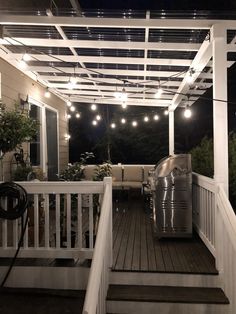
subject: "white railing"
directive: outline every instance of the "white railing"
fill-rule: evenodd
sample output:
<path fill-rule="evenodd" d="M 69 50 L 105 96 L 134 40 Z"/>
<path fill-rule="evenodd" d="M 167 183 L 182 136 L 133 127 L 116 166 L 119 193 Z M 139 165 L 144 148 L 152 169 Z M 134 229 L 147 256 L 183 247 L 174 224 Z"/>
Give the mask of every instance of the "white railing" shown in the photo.
<path fill-rule="evenodd" d="M 214 180 L 210 178 L 200 175 L 194 173 L 193 176 L 193 222 L 200 236 L 210 251 L 215 256 L 215 201 L 216 186 Z"/>
<path fill-rule="evenodd" d="M 29 195 L 29 207 L 28 212 L 29 218 L 25 233 L 22 247 L 19 253 L 19 257 L 30 257 L 35 258 L 39 257 L 50 258 L 91 258 L 93 253 L 94 209 L 93 196 L 98 195 L 102 196 L 104 192 L 104 182 L 92 182 L 85 181 L 81 182 L 17 182 L 24 187 Z M 22 226 L 26 217 L 26 212 L 23 219 L 18 219 L 14 221 L 0 220 L 0 257 L 14 256 L 20 238 Z M 89 243 L 86 247 L 85 235 L 84 234 L 86 230 L 89 238 Z M 2 207 L 7 206 L 6 198 L 1 200 Z"/>
<path fill-rule="evenodd" d="M 104 182 L 105 186 L 105 190 L 98 230 L 94 251 L 87 289 L 83 311 L 83 314 L 106 314 L 106 298 L 109 282 L 109 275 L 110 269 L 112 265 L 112 182 L 111 178 L 105 178 Z"/>
<path fill-rule="evenodd" d="M 204 242 L 215 256 L 217 269 L 219 270 L 220 280 L 223 289 L 230 301 L 230 305 L 224 310 L 224 313 L 234 314 L 236 310 L 236 218 L 235 213 L 221 185 L 215 184 L 214 180 L 200 175 L 194 174 L 193 177 L 193 198 L 194 218 L 194 222 L 201 237 Z"/>

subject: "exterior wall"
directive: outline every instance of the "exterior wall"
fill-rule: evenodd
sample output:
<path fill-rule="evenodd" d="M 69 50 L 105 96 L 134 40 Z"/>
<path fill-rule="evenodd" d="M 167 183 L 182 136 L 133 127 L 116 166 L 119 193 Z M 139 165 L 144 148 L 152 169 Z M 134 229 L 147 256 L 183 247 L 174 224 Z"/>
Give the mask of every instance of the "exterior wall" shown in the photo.
<path fill-rule="evenodd" d="M 68 156 L 69 152 L 68 141 L 66 141 L 64 135 L 68 132 L 68 128 L 66 118 L 66 106 L 65 102 L 52 93 L 50 98 L 44 97 L 45 88 L 5 61 L 0 58 L 1 87 L 1 91 L 2 101 L 8 108 L 13 108 L 15 102 L 19 102 L 20 98 L 26 100 L 27 95 L 36 100 L 46 104 L 58 110 L 58 114 L 59 134 L 58 138 L 59 140 L 59 169 L 63 169 L 68 162 Z M 4 159 L 4 176 L 5 180 L 9 180 L 10 176 L 10 165 L 12 158 L 12 154 L 8 153 Z"/>

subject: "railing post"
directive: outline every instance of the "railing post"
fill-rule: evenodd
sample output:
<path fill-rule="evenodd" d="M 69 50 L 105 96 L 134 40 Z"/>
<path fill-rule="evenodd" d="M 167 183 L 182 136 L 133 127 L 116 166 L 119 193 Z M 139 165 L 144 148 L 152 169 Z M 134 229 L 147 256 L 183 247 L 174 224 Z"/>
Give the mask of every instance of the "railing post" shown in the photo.
<path fill-rule="evenodd" d="M 219 203 L 218 195 L 219 191 L 219 187 L 217 184 L 215 195 L 215 250 L 216 254 L 215 255 L 216 267 L 220 274 L 222 271 L 223 266 L 222 259 L 222 255 L 223 245 L 222 238 L 222 234 L 224 231 L 222 228 L 222 221 L 220 218 L 219 210 L 219 206 L 221 206 Z"/>
<path fill-rule="evenodd" d="M 107 185 L 107 187 L 108 191 L 110 208 L 109 211 L 109 232 L 108 236 L 110 257 L 109 262 L 109 267 L 112 267 L 113 261 L 113 249 L 112 251 L 113 245 L 113 233 L 112 228 L 113 230 L 112 213 L 112 178 L 110 177 L 105 177 L 104 180 L 104 190 Z"/>

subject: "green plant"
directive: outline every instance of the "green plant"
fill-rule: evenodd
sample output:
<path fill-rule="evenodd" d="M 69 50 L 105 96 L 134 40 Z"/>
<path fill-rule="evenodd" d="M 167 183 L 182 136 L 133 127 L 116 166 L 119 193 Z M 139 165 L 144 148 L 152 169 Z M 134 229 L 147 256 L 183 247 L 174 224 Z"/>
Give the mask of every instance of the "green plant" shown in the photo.
<path fill-rule="evenodd" d="M 103 164 L 99 165 L 97 165 L 94 171 L 94 175 L 93 180 L 96 181 L 101 181 L 106 177 L 108 177 L 112 175 L 112 167 L 110 162 L 104 162 Z"/>
<path fill-rule="evenodd" d="M 0 126 L 1 124 L 0 133 L 0 158 L 3 158 L 6 153 L 12 151 L 18 147 L 24 142 L 30 141 L 36 135 L 38 130 L 37 125 L 38 127 L 38 121 L 34 120 L 26 115 L 23 111 L 19 110 L 18 106 L 16 104 L 14 110 L 7 111 L 5 105 L 1 104 L 0 107 Z"/>
<path fill-rule="evenodd" d="M 94 154 L 90 152 L 86 152 L 80 155 L 80 159 L 79 161 L 74 163 L 75 164 L 68 164 L 66 168 L 59 174 L 59 178 L 60 180 L 69 181 L 82 181 L 80 180 L 84 179 L 84 172 L 85 166 L 88 160 L 94 157 Z"/>

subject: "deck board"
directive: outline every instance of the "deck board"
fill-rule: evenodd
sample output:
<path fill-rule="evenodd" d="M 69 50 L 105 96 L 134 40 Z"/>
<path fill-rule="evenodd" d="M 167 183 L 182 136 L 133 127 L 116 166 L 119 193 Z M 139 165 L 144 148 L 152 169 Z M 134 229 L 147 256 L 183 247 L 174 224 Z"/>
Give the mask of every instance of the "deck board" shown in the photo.
<path fill-rule="evenodd" d="M 143 271 L 180 273 L 209 274 L 217 274 L 214 258 L 196 233 L 193 233 L 193 238 L 167 239 L 158 239 L 153 231 L 153 225 L 150 211 L 143 207 L 143 202 L 139 199 L 131 198 L 128 210 L 123 211 L 124 206 L 119 205 L 114 212 L 115 217 L 114 224 L 114 236 L 113 249 L 114 259 L 113 270 L 118 271 Z"/>

